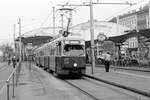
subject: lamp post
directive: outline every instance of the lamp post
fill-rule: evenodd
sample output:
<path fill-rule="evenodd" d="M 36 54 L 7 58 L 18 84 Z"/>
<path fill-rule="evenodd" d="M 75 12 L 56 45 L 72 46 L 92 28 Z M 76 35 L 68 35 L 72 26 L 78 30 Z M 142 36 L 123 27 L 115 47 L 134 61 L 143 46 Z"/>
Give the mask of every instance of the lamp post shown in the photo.
<path fill-rule="evenodd" d="M 94 33 L 93 20 L 93 5 L 92 0 L 90 0 L 90 25 L 91 39 L 91 44 L 92 58 L 92 69 L 91 73 L 94 74 L 95 61 L 94 48 L 95 47 L 94 42 Z"/>

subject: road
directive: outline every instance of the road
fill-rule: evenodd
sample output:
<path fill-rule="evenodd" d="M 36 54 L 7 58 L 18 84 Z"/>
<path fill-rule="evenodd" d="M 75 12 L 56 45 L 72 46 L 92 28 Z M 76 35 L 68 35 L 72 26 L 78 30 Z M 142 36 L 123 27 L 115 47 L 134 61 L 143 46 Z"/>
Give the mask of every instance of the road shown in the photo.
<path fill-rule="evenodd" d="M 8 66 L 6 62 L 0 62 L 0 91 L 1 89 L 5 83 L 11 73 L 13 69 L 11 65 Z"/>

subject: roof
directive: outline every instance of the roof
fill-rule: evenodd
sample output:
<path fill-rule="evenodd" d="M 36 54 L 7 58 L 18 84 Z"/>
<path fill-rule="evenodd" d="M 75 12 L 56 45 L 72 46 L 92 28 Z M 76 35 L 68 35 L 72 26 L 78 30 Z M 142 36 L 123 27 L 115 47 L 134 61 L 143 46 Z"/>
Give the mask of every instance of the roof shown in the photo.
<path fill-rule="evenodd" d="M 108 39 L 116 43 L 121 43 L 125 42 L 128 38 L 137 36 L 140 37 L 138 36 L 143 36 L 147 38 L 150 38 L 150 29 L 142 29 L 144 30 L 140 30 L 138 33 L 136 30 L 132 30 L 132 31 L 126 34 L 119 36 L 111 37 Z"/>
<path fill-rule="evenodd" d="M 22 37 L 21 40 L 26 46 L 28 43 L 32 43 L 33 46 L 42 44 L 46 43 L 52 39 L 52 37 L 50 36 L 35 36 L 31 37 Z M 15 40 L 18 41 L 18 40 L 19 39 Z"/>

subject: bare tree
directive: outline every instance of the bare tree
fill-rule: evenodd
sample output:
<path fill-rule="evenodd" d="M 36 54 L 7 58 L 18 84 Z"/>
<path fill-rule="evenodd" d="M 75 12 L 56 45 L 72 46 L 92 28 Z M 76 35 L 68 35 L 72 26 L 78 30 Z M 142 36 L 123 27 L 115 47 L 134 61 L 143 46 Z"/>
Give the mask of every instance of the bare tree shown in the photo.
<path fill-rule="evenodd" d="M 5 44 L 0 45 L 0 50 L 2 51 L 3 55 L 3 59 L 6 60 L 10 58 L 13 54 L 13 50 L 12 46 L 8 43 L 3 43 Z"/>

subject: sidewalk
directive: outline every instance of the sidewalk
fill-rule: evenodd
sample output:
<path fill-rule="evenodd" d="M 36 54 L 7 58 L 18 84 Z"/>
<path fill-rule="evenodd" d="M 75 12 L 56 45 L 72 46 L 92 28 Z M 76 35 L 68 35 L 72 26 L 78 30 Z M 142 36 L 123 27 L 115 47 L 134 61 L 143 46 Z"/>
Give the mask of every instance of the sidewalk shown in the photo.
<path fill-rule="evenodd" d="M 29 79 L 30 79 L 30 74 L 29 69 L 26 69 L 28 68 L 24 65 L 26 64 L 22 64 L 21 70 L 19 78 L 19 82 L 18 83 L 17 88 L 15 88 L 15 100 L 32 100 L 32 98 L 33 98 L 31 94 L 32 94 L 30 88 L 29 88 L 32 84 Z"/>

